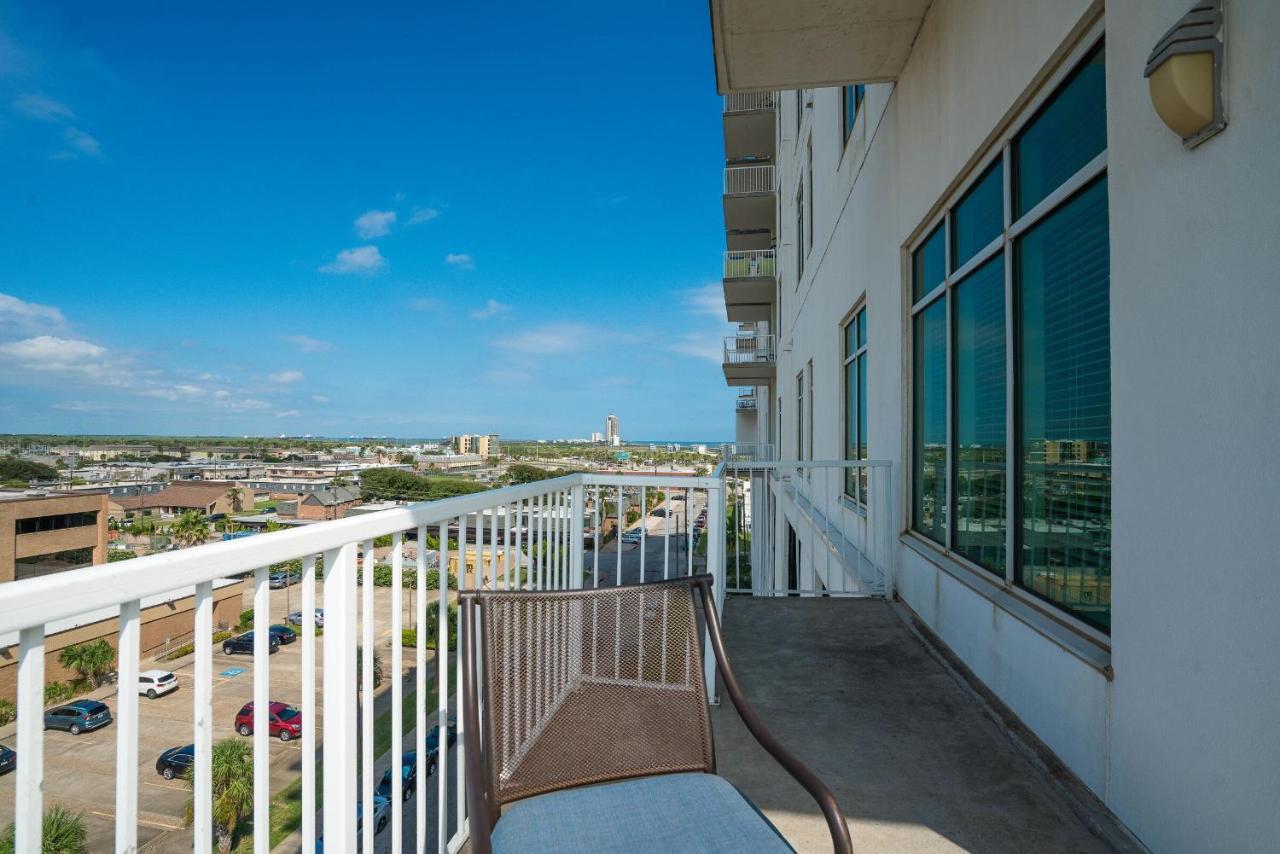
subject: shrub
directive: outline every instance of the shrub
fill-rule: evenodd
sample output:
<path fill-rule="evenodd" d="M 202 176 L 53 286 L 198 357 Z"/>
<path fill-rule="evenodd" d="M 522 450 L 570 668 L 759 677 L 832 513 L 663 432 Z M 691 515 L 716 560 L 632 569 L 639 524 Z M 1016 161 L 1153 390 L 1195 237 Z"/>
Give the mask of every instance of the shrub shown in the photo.
<path fill-rule="evenodd" d="M 438 648 L 436 635 L 438 630 L 439 612 L 439 599 L 429 603 L 426 610 L 426 620 L 427 636 L 426 647 L 433 650 Z M 448 613 L 448 629 L 449 633 L 448 646 L 450 650 L 456 649 L 457 645 L 458 608 L 456 603 L 450 603 Z"/>
<path fill-rule="evenodd" d="M 194 653 L 195 649 L 194 642 L 189 642 L 176 648 L 164 656 L 161 660 L 166 661 L 172 661 Z M 217 631 L 212 636 L 212 643 L 215 645 L 220 643 L 224 640 L 234 636 L 236 633 L 232 631 Z"/>
<path fill-rule="evenodd" d="M 254 618 L 254 609 L 249 609 L 241 612 L 239 616 L 238 628 L 242 630 L 246 630 L 252 627 Z"/>
<path fill-rule="evenodd" d="M 56 681 L 45 684 L 44 691 L 44 704 L 46 707 L 62 703 L 70 699 L 78 693 L 77 686 L 71 683 Z"/>
<path fill-rule="evenodd" d="M 17 713 L 16 705 L 11 701 L 0 699 L 0 726 L 10 723 L 16 719 Z"/>
<path fill-rule="evenodd" d="M 40 850 L 43 854 L 83 854 L 89 850 L 87 843 L 87 829 L 83 814 L 72 812 L 58 805 L 54 805 L 44 813 L 42 821 L 42 844 Z M 11 854 L 16 850 L 15 825 L 11 822 L 0 836 L 0 854 Z"/>
<path fill-rule="evenodd" d="M 116 549 L 108 549 L 108 562 L 116 562 L 132 559 L 138 556 L 132 550 Z"/>
<path fill-rule="evenodd" d="M 427 590 L 434 590 L 439 589 L 440 581 L 439 582 L 440 569 L 431 569 L 426 572 L 425 581 Z M 456 590 L 458 586 L 457 578 L 455 574 L 449 573 L 447 583 L 449 589 Z"/>
<path fill-rule="evenodd" d="M 417 641 L 417 633 L 415 629 L 410 628 L 408 629 L 403 629 L 401 641 L 403 647 L 416 647 Z"/>

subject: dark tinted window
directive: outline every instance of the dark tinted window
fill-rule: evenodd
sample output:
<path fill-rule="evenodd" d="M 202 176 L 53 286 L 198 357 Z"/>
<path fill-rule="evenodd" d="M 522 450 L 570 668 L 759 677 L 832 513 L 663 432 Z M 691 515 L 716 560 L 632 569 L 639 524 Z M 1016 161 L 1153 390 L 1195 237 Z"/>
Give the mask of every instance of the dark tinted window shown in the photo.
<path fill-rule="evenodd" d="M 944 281 L 946 275 L 945 232 L 940 225 L 913 254 L 913 302 L 917 301 Z"/>

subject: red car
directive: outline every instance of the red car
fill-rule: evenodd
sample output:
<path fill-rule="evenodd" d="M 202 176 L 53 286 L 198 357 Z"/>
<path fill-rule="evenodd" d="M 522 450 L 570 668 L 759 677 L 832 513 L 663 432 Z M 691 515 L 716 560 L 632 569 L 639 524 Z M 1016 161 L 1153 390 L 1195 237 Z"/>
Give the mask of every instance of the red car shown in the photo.
<path fill-rule="evenodd" d="M 302 716 L 300 710 L 286 703 L 273 701 L 268 704 L 269 734 L 277 737 L 282 741 L 289 741 L 300 736 L 302 729 Z M 243 737 L 253 734 L 253 719 L 254 703 L 250 702 L 243 706 L 235 718 L 235 728 Z"/>

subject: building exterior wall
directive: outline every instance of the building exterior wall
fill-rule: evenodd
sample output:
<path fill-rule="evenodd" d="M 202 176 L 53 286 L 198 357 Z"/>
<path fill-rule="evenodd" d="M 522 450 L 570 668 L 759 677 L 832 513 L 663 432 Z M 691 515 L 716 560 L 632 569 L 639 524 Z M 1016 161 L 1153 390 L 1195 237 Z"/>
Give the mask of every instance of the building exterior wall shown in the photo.
<path fill-rule="evenodd" d="M 0 583 L 15 580 L 15 564 L 18 559 L 72 549 L 93 548 L 92 564 L 104 563 L 107 558 L 107 494 L 103 492 L 92 494 L 56 494 L 31 498 L 0 500 Z M 29 518 L 95 511 L 98 515 L 97 524 L 57 530 L 22 534 L 16 532 L 16 521 Z"/>
<path fill-rule="evenodd" d="M 163 647 L 167 642 L 187 636 L 194 630 L 194 596 L 189 596 L 143 609 L 141 615 L 140 647 L 143 670 L 148 669 L 152 660 L 151 653 Z M 76 672 L 62 666 L 58 659 L 62 650 L 71 645 L 106 639 L 113 648 L 118 648 L 118 619 L 112 618 L 91 623 L 48 635 L 45 640 L 45 677 L 47 682 L 72 680 L 78 676 Z M 225 628 L 237 624 L 242 607 L 244 581 L 214 589 L 213 621 L 214 627 Z M 17 693 L 18 667 L 18 650 L 16 645 L 0 648 L 0 698 L 15 701 Z"/>
<path fill-rule="evenodd" d="M 1271 153 L 1280 131 L 1280 69 L 1267 38 L 1280 30 L 1280 7 L 1262 0 L 1237 0 L 1226 5 L 1226 91 L 1227 130 L 1191 152 L 1157 119 L 1142 74 L 1147 53 L 1190 6 L 1189 0 L 1149 0 L 1107 6 L 1085 0 L 935 0 L 897 83 L 870 84 L 848 148 L 842 143 L 840 90 L 812 90 L 797 134 L 795 92 L 782 92 L 778 117 L 779 259 L 778 370 L 759 424 L 788 460 L 800 453 L 795 375 L 813 365 L 813 449 L 815 460 L 843 457 L 840 320 L 865 299 L 868 313 L 869 457 L 893 461 L 899 596 L 1145 843 L 1157 851 L 1260 850 L 1280 835 L 1280 819 L 1270 805 L 1280 799 L 1280 747 L 1265 716 L 1280 703 L 1280 677 L 1274 663 L 1280 628 L 1269 606 L 1280 590 L 1271 538 L 1280 491 L 1280 462 L 1263 451 L 1280 402 L 1280 290 L 1273 285 L 1280 262 L 1280 176 Z M 909 533 L 908 485 L 911 394 L 909 246 L 973 167 L 1091 30 L 1106 34 L 1112 404 L 1112 634 L 1109 641 L 990 589 Z M 796 197 L 813 140 L 813 245 L 797 283 Z M 774 586 L 786 586 L 786 502 L 779 498 L 774 533 Z M 803 544 L 800 581 L 813 578 L 812 546 Z"/>

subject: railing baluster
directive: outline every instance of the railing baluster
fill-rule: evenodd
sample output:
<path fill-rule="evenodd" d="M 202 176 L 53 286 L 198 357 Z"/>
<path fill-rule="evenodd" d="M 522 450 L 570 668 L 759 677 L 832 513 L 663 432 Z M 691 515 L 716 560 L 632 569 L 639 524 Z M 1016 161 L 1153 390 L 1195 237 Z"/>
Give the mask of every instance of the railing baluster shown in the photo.
<path fill-rule="evenodd" d="M 392 696 L 391 715 L 392 719 L 391 776 L 391 849 L 394 854 L 402 852 L 403 822 L 403 776 L 401 771 L 403 751 L 403 657 L 402 644 L 403 622 L 403 533 L 393 533 L 392 550 L 391 629 L 391 678 Z"/>
<path fill-rule="evenodd" d="M 515 506 L 509 503 L 503 505 L 503 525 L 504 529 L 503 542 L 503 589 L 511 590 L 512 531 L 511 521 Z"/>
<path fill-rule="evenodd" d="M 254 827 L 262 830 L 254 834 L 254 854 L 267 854 L 269 846 L 270 777 L 269 734 L 269 653 L 270 632 L 269 566 L 259 566 L 254 571 L 254 594 L 253 693 L 254 697 L 252 746 L 254 775 L 253 810 Z"/>
<path fill-rule="evenodd" d="M 489 552 L 490 558 L 489 563 L 491 575 L 487 589 L 496 589 L 499 575 L 498 569 L 499 565 L 498 558 L 498 527 L 497 506 L 490 509 L 490 547 Z"/>
<path fill-rule="evenodd" d="M 600 567 L 600 544 L 602 535 L 601 526 L 601 511 L 600 502 L 601 491 L 599 486 L 594 486 L 593 511 L 593 562 L 592 566 L 593 582 L 593 587 L 598 588 L 601 574 Z"/>
<path fill-rule="evenodd" d="M 615 585 L 619 587 L 622 583 L 622 545 L 621 536 L 624 529 L 623 524 L 625 517 L 623 506 L 623 488 L 621 482 L 617 485 L 615 511 L 615 545 L 617 554 L 616 561 L 616 576 Z"/>
<path fill-rule="evenodd" d="M 428 563 L 426 558 L 428 529 L 424 524 L 416 529 L 418 547 L 416 556 L 415 637 L 415 689 L 414 712 L 417 792 L 415 799 L 415 852 L 422 854 L 426 846 L 426 808 L 427 796 L 426 703 L 427 699 L 426 676 L 426 603 Z M 441 583 L 447 588 L 447 567 L 441 564 L 437 573 Z"/>
<path fill-rule="evenodd" d="M 692 511 L 692 501 L 693 491 L 687 487 L 685 490 L 685 516 L 687 532 L 687 575 L 693 575 L 694 522 L 695 518 Z"/>
<path fill-rule="evenodd" d="M 664 530 L 663 553 L 663 579 L 668 581 L 669 577 L 670 547 L 670 518 L 672 506 L 671 493 L 671 488 L 669 485 L 664 491 Z"/>
<path fill-rule="evenodd" d="M 43 711 L 45 659 L 45 639 L 43 625 L 20 629 L 19 637 L 18 707 L 16 748 L 18 755 L 15 801 L 15 852 L 34 852 L 42 850 L 43 730 Z"/>
<path fill-rule="evenodd" d="M 462 835 L 466 826 L 466 813 L 465 780 L 467 770 L 463 746 L 465 742 L 465 714 L 463 690 L 464 667 L 461 652 L 462 647 L 461 626 L 459 626 L 458 651 L 455 655 L 457 696 L 455 701 L 458 754 L 455 797 L 457 832 Z M 479 554 L 480 526 L 479 515 L 476 519 L 476 558 L 475 571 L 472 576 L 471 589 L 477 589 L 482 586 L 480 581 L 481 575 Z M 468 539 L 466 531 L 467 525 L 465 516 L 459 520 L 460 535 L 459 546 L 464 555 Z M 447 746 L 447 740 L 443 740 L 439 743 L 442 751 Z M 460 590 L 465 586 L 461 578 L 458 586 Z M 446 636 L 442 645 L 447 649 L 448 645 Z M 442 812 L 441 821 L 445 817 Z"/>
<path fill-rule="evenodd" d="M 117 852 L 134 852 L 137 846 L 138 733 L 138 686 L 140 646 L 140 600 L 134 599 L 121 604 L 118 644 L 116 731 L 116 770 L 115 843 Z"/>
<path fill-rule="evenodd" d="M 361 603 L 360 622 L 362 655 L 361 670 L 361 727 L 362 741 L 361 748 L 362 766 L 360 794 L 362 814 L 361 831 L 363 850 L 373 851 L 375 836 L 374 805 L 374 725 L 375 715 L 373 657 L 375 640 L 374 621 L 375 616 L 373 575 L 375 566 L 373 540 L 365 540 L 362 546 L 363 555 L 361 579 Z"/>
<path fill-rule="evenodd" d="M 574 589 L 581 589 L 584 584 L 584 542 L 585 490 L 580 483 L 573 487 L 571 502 L 572 511 L 570 541 L 571 566 L 570 570 L 572 582 L 570 586 Z"/>
<path fill-rule="evenodd" d="M 324 578 L 325 630 L 323 638 L 324 663 L 324 769 L 323 782 L 324 802 L 334 806 L 324 811 L 324 836 L 328 849 L 336 851 L 353 851 L 356 846 L 355 806 L 358 795 L 356 771 L 357 753 L 356 604 L 356 543 L 352 543 L 325 553 Z"/>
<path fill-rule="evenodd" d="M 438 688 L 437 703 L 437 725 L 444 728 L 447 724 L 449 688 L 448 647 L 448 571 L 450 550 L 448 542 L 448 522 L 442 521 L 438 529 L 441 569 L 437 603 L 436 659 Z M 442 738 L 438 745 L 437 772 L 437 852 L 446 852 L 449 838 L 447 827 L 447 783 L 449 766 L 447 740 Z M 465 552 L 459 543 L 459 570 L 457 574 L 459 586 L 465 573 Z"/>
<path fill-rule="evenodd" d="M 198 854 L 210 854 L 212 847 L 212 787 L 211 783 L 212 719 L 212 660 L 213 596 L 212 581 L 197 584 L 195 593 L 193 717 L 194 725 L 193 813 L 193 850 Z M 304 678 L 308 670 L 304 660 Z M 304 717 L 304 721 L 314 720 Z"/>
<path fill-rule="evenodd" d="M 302 681 L 301 703 L 302 721 L 302 830 L 304 851 L 315 851 L 315 806 L 316 727 L 320 717 L 316 713 L 315 690 L 316 679 L 315 646 L 315 579 L 316 559 L 314 553 L 303 557 L 301 641 Z"/>

